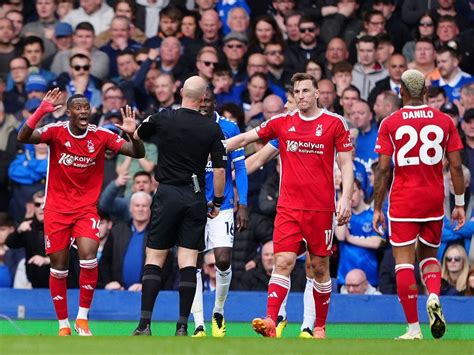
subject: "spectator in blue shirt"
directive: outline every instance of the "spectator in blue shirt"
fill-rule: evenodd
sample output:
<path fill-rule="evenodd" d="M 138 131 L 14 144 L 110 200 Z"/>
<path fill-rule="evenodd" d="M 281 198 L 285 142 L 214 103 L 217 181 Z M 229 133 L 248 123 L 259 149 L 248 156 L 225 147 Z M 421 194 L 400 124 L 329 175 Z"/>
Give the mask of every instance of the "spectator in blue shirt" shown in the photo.
<path fill-rule="evenodd" d="M 376 251 L 384 242 L 384 239 L 378 236 L 372 227 L 373 209 L 364 202 L 364 193 L 361 185 L 359 181 L 355 180 L 353 193 L 351 202 L 352 210 L 352 216 L 348 225 L 338 226 L 335 231 L 336 236 L 340 242 L 340 257 L 338 271 L 338 281 L 339 285 L 344 285 L 346 274 L 351 270 L 356 269 L 360 269 L 364 271 L 370 284 L 376 287 L 378 284 L 378 263 Z"/>

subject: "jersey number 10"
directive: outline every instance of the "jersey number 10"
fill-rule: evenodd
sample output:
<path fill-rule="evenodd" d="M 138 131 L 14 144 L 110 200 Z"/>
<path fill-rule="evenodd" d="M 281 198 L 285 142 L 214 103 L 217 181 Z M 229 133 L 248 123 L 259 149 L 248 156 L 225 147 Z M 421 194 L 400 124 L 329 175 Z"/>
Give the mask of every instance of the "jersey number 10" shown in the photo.
<path fill-rule="evenodd" d="M 418 132 L 412 126 L 404 125 L 397 129 L 395 136 L 396 141 L 402 139 L 404 135 L 409 135 L 409 140 L 399 150 L 397 154 L 397 162 L 399 166 L 419 165 L 420 161 L 427 165 L 434 165 L 440 162 L 443 156 L 443 149 L 440 144 L 443 140 L 444 134 L 443 130 L 438 126 L 434 125 L 428 125 L 422 128 L 418 138 Z M 416 146 L 419 138 L 423 144 L 420 147 L 418 156 L 410 157 L 406 157 L 406 155 L 410 150 Z M 430 156 L 427 152 L 431 149 L 434 150 L 434 155 Z M 435 135 L 433 140 L 430 139 L 429 134 L 431 133 Z"/>

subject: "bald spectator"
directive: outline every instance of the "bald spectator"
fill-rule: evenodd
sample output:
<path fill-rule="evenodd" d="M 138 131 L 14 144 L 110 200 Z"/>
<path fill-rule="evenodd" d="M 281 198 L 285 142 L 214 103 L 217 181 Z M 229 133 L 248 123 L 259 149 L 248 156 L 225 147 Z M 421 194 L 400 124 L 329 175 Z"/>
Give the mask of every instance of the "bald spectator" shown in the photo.
<path fill-rule="evenodd" d="M 9 72 L 9 64 L 11 59 L 15 57 L 17 51 L 15 47 L 12 42 L 14 35 L 14 27 L 12 21 L 6 18 L 0 18 L 0 76 L 6 77 Z"/>
<path fill-rule="evenodd" d="M 272 94 L 272 95 L 267 96 L 263 101 L 263 111 L 262 109 L 264 120 L 266 121 L 270 119 L 274 116 L 280 114 L 284 112 L 284 104 L 280 97 Z"/>
<path fill-rule="evenodd" d="M 386 91 L 391 91 L 397 95 L 400 95 L 401 77 L 402 73 L 407 69 L 407 65 L 406 60 L 404 56 L 400 54 L 395 54 L 390 57 L 388 64 L 388 70 L 389 76 L 377 82 L 374 88 L 370 93 L 368 100 L 369 106 L 373 107 L 376 98 L 381 92 Z"/>
<path fill-rule="evenodd" d="M 50 70 L 58 75 L 63 72 L 67 72 L 69 69 L 69 58 L 74 55 L 79 53 L 87 56 L 91 58 L 91 64 L 90 73 L 98 79 L 103 80 L 109 77 L 110 62 L 108 55 L 94 47 L 95 32 L 93 26 L 87 22 L 80 22 L 75 28 L 73 36 L 73 48 L 69 50 L 65 50 L 57 53 L 54 58 Z"/>
<path fill-rule="evenodd" d="M 249 27 L 250 23 L 250 19 L 249 15 L 245 9 L 241 7 L 237 6 L 231 9 L 228 14 L 227 19 L 227 23 L 228 29 L 227 33 L 233 32 L 246 33 Z"/>
<path fill-rule="evenodd" d="M 325 54 L 325 64 L 326 64 L 324 69 L 326 78 L 331 79 L 333 70 L 335 65 L 344 61 L 347 61 L 349 57 L 349 52 L 346 43 L 340 38 L 336 37 L 331 39 L 327 46 Z"/>
<path fill-rule="evenodd" d="M 354 66 L 352 74 L 353 78 L 352 84 L 357 87 L 360 91 L 362 99 L 367 100 L 371 91 L 377 82 L 387 77 L 389 72 L 376 60 L 376 51 L 378 44 L 376 37 L 364 36 L 359 38 L 357 42 L 357 62 Z"/>
<path fill-rule="evenodd" d="M 381 293 L 374 287 L 368 283 L 366 275 L 364 271 L 360 269 L 353 269 L 347 273 L 345 278 L 345 282 L 341 289 L 340 294 L 348 294 L 371 295 L 381 295 Z"/>
<path fill-rule="evenodd" d="M 397 94 L 391 91 L 384 91 L 378 94 L 373 107 L 373 110 L 375 114 L 375 120 L 378 125 L 383 119 L 391 114 L 397 110 L 401 108 L 401 101 Z"/>
<path fill-rule="evenodd" d="M 152 199 L 149 193 L 140 191 L 134 193 L 130 199 L 130 207 L 131 221 L 121 221 L 115 223 L 105 244 L 100 262 L 100 269 L 99 283 L 102 287 L 108 290 L 125 290 L 141 292 L 141 282 L 145 257 L 145 248 L 149 227 L 151 211 L 150 208 Z"/>
<path fill-rule="evenodd" d="M 457 51 L 447 46 L 442 46 L 437 52 L 437 64 L 441 77 L 439 80 L 434 80 L 430 83 L 434 86 L 442 87 L 445 91 L 450 102 L 453 102 L 460 99 L 460 91 L 463 85 L 474 82 L 474 78 L 470 75 L 462 71 L 459 67 L 459 55 Z"/>
<path fill-rule="evenodd" d="M 96 34 L 98 34 L 109 29 L 112 20 L 114 16 L 114 10 L 107 4 L 105 0 L 79 0 L 80 8 L 73 10 L 67 14 L 62 21 L 70 24 L 74 29 L 80 22 L 89 22 L 93 27 Z"/>
<path fill-rule="evenodd" d="M 268 69 L 268 74 L 271 81 L 281 87 L 284 88 L 291 84 L 291 78 L 294 73 L 289 71 L 284 68 L 285 57 L 284 54 L 284 49 L 282 44 L 277 42 L 270 42 L 265 45 L 264 54 L 266 58 Z"/>
<path fill-rule="evenodd" d="M 99 49 L 108 55 L 111 66 L 110 67 L 110 76 L 115 77 L 118 75 L 117 60 L 118 53 L 126 50 L 131 52 L 135 52 L 141 48 L 141 44 L 132 39 L 131 38 L 131 23 L 128 18 L 121 16 L 113 17 L 110 28 L 111 38 L 108 43 Z"/>
<path fill-rule="evenodd" d="M 331 112 L 336 112 L 335 107 L 336 93 L 334 85 L 329 79 L 323 79 L 318 82 L 319 94 L 320 92 L 319 99 L 319 106 L 324 108 Z"/>
<path fill-rule="evenodd" d="M 364 101 L 358 101 L 353 104 L 351 109 L 350 120 L 358 130 L 359 133 L 356 140 L 356 148 L 355 152 L 356 158 L 368 168 L 369 168 L 374 161 L 379 157 L 374 151 L 378 130 L 376 125 L 372 119 L 372 113 L 368 104 Z"/>
<path fill-rule="evenodd" d="M 159 52 L 159 59 L 157 63 L 157 68 L 163 73 L 167 73 L 171 74 L 175 79 L 179 81 L 175 86 L 179 87 L 182 81 L 183 83 L 189 73 L 189 71 L 180 59 L 183 52 L 182 46 L 179 40 L 176 37 L 170 36 L 165 38 L 164 38 L 161 44 Z"/>

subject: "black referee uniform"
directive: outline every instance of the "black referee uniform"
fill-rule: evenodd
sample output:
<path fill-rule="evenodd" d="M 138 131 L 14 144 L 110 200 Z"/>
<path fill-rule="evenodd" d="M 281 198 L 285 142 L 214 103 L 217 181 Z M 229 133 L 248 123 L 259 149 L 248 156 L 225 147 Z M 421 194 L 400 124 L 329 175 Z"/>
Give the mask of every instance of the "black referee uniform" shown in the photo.
<path fill-rule="evenodd" d="M 199 251 L 205 249 L 204 236 L 207 219 L 207 203 L 205 193 L 205 169 L 209 156 L 214 168 L 225 169 L 227 156 L 223 142 L 225 138 L 218 124 L 213 120 L 200 114 L 198 111 L 186 108 L 170 111 L 162 111 L 145 119 L 136 132 L 141 139 L 146 140 L 155 134 L 158 141 L 159 158 L 155 173 L 155 177 L 160 184 L 153 198 L 150 230 L 147 241 L 147 248 L 158 250 L 167 250 L 176 245 L 183 248 Z M 144 267 L 142 282 L 142 302 L 140 324 L 132 335 L 151 335 L 150 325 L 153 307 L 161 285 L 161 266 L 147 263 Z M 187 335 L 187 323 L 196 287 L 196 264 L 192 266 L 180 266 L 180 281 L 179 285 L 180 303 L 180 317 L 177 324 L 176 335 Z M 197 176 L 198 183 L 193 184 L 193 175 Z"/>
<path fill-rule="evenodd" d="M 175 245 L 191 249 L 204 250 L 204 233 L 207 220 L 207 203 L 205 193 L 205 168 L 210 154 L 213 168 L 225 168 L 227 163 L 225 149 L 223 145 L 224 137 L 222 131 L 217 123 L 194 110 L 183 108 L 177 110 L 163 111 L 147 118 L 138 129 L 139 138 L 145 140 L 156 134 L 158 141 L 159 160 L 155 170 L 155 177 L 160 184 L 153 199 L 151 224 L 147 247 L 154 249 L 169 249 Z M 197 175 L 201 192 L 195 194 L 192 178 L 193 174 Z"/>

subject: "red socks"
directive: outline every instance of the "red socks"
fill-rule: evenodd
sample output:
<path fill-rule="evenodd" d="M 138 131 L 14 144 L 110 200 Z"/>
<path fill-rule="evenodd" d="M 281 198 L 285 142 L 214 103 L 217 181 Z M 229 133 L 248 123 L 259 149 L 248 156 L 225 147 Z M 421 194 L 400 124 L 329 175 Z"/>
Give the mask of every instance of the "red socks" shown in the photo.
<path fill-rule="evenodd" d="M 67 295 L 67 282 L 68 270 L 57 270 L 50 267 L 50 276 L 49 280 L 50 286 L 50 291 L 57 316 L 58 320 L 63 320 L 68 318 Z"/>
<path fill-rule="evenodd" d="M 417 304 L 418 290 L 414 273 L 414 266 L 410 264 L 397 264 L 395 268 L 397 287 L 397 292 L 399 299 L 404 311 L 407 321 L 409 324 L 418 322 Z"/>
<path fill-rule="evenodd" d="M 97 258 L 89 260 L 80 260 L 80 278 L 79 276 L 80 295 L 79 306 L 85 308 L 89 309 L 91 304 L 95 288 L 96 288 L 98 276 L 98 267 Z"/>
<path fill-rule="evenodd" d="M 286 297 L 290 287 L 290 278 L 288 277 L 276 274 L 272 274 L 269 282 L 268 289 L 268 295 L 267 316 L 276 322 L 281 305 Z"/>
<path fill-rule="evenodd" d="M 313 280 L 313 296 L 315 304 L 316 316 L 315 327 L 325 327 L 329 308 L 330 298 L 331 293 L 332 289 L 332 285 L 331 280 L 327 281 L 328 282 L 319 283 L 315 280 Z"/>
<path fill-rule="evenodd" d="M 440 295 L 441 281 L 441 269 L 438 260 L 433 257 L 431 258 L 427 258 L 421 261 L 419 267 L 420 265 L 420 272 L 424 283 L 428 291 L 428 294 L 434 293 L 438 296 Z"/>

